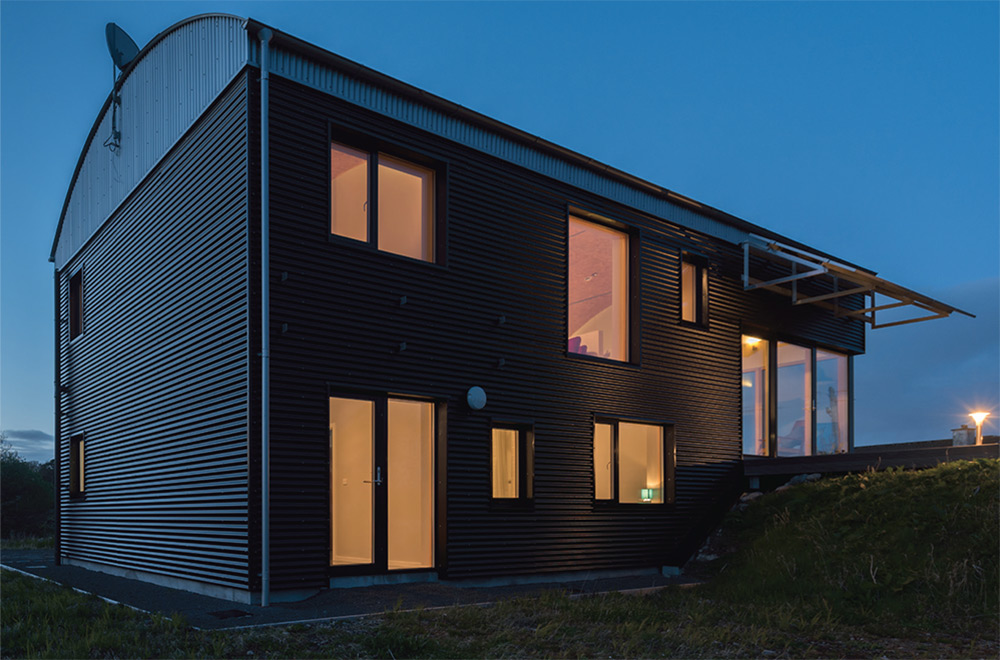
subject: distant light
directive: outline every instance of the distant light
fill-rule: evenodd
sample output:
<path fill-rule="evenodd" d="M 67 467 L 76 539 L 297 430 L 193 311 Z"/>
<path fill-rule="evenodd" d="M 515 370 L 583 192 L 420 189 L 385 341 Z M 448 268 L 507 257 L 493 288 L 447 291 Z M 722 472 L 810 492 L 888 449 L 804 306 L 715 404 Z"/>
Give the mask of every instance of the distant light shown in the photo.
<path fill-rule="evenodd" d="M 975 412 L 970 414 L 976 424 L 976 444 L 981 445 L 983 440 L 982 433 L 982 425 L 985 419 L 991 413 L 987 412 Z"/>

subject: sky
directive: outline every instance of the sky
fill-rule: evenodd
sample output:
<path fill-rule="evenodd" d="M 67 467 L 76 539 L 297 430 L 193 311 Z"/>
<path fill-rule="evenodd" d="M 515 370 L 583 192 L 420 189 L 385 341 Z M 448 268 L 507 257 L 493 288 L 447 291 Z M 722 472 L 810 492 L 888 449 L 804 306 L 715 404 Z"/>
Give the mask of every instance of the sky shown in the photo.
<path fill-rule="evenodd" d="M 489 116 L 876 272 L 887 279 L 976 314 L 868 332 L 867 354 L 855 360 L 855 440 L 858 445 L 948 438 L 974 408 L 990 411 L 984 432 L 997 433 L 1000 404 L 1000 21 L 998 2 L 707 2 L 577 3 L 19 2 L 0 0 L 0 426 L 24 458 L 45 461 L 53 455 L 53 265 L 47 261 L 67 188 L 85 139 L 111 87 L 113 70 L 103 34 L 106 22 L 119 23 L 141 47 L 160 32 L 187 16 L 213 11 L 247 16 Z"/>

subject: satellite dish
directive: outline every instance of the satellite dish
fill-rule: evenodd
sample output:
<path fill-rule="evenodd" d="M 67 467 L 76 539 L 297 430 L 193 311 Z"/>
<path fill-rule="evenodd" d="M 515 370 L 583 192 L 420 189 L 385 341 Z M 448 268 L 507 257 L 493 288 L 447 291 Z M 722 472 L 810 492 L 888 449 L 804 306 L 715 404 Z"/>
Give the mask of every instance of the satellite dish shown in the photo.
<path fill-rule="evenodd" d="M 114 23 L 107 23 L 106 28 L 106 37 L 108 49 L 112 59 L 117 68 L 123 71 L 126 66 L 133 61 L 139 51 L 138 46 L 126 32 Z"/>

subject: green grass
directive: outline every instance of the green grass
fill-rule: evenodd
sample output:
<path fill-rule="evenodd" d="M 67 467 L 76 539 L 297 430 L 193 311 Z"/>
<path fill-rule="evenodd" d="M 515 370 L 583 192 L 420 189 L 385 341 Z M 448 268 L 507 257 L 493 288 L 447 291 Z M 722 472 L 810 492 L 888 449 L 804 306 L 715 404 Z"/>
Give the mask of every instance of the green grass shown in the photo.
<path fill-rule="evenodd" d="M 241 657 L 675 657 L 996 657 L 1000 653 L 998 556 L 1000 508 L 1000 461 L 952 463 L 928 471 L 871 473 L 807 484 L 765 497 L 726 520 L 721 537 L 737 550 L 712 563 L 717 575 L 707 584 L 693 588 L 673 588 L 643 596 L 613 594 L 575 599 L 556 591 L 539 597 L 507 600 L 491 606 L 394 613 L 343 622 L 231 631 L 193 631 L 181 620 L 147 615 L 16 574 L 2 573 L 2 657 Z"/>

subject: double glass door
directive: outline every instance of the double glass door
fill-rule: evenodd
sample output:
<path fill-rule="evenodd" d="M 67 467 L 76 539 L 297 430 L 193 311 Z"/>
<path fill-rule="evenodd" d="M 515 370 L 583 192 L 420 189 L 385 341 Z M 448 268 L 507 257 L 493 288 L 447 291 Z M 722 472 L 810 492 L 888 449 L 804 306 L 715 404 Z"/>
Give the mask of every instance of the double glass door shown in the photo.
<path fill-rule="evenodd" d="M 330 566 L 342 573 L 375 573 L 399 570 L 432 568 L 434 560 L 434 468 L 435 408 L 433 402 L 395 398 L 350 398 L 330 397 Z"/>

